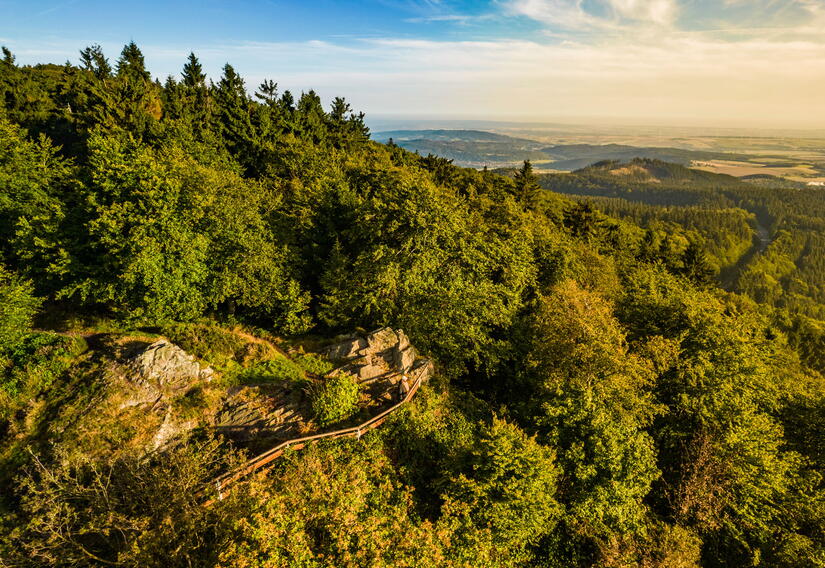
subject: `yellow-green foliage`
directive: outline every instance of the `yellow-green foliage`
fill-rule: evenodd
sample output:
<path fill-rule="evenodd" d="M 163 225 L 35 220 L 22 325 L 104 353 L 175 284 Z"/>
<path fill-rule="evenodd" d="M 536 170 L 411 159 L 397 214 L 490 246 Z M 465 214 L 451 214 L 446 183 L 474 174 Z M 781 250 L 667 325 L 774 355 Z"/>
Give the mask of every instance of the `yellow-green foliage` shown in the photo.
<path fill-rule="evenodd" d="M 186 351 L 214 365 L 225 365 L 230 361 L 235 360 L 241 356 L 248 340 L 229 330 L 223 328 L 216 324 L 183 324 L 168 325 L 161 328 L 161 334 L 166 336 L 171 341 Z"/>
<path fill-rule="evenodd" d="M 281 355 L 279 355 L 272 359 L 254 363 L 247 367 L 238 371 L 233 377 L 242 384 L 256 384 L 277 382 L 296 383 L 301 383 L 305 381 L 305 374 L 302 368 L 297 364 L 291 360 Z"/>
<path fill-rule="evenodd" d="M 86 343 L 81 337 L 67 337 L 49 333 L 33 333 L 26 336 L 11 349 L 6 351 L 0 361 L 0 420 L 8 418 L 27 397 L 37 397 L 47 393 L 52 384 L 67 370 L 77 356 L 86 349 Z"/>
<path fill-rule="evenodd" d="M 312 90 L 295 98 L 267 80 L 254 96 L 230 64 L 211 83 L 191 55 L 181 82 L 154 83 L 137 46 L 129 44 L 112 74 L 99 47 L 84 50 L 84 67 L 16 66 L 8 53 L 0 62 L 0 258 L 17 276 L 0 279 L 0 331 L 18 345 L 3 356 L 0 432 L 0 561 L 26 565 L 225 566 L 671 567 L 822 566 L 825 553 L 822 429 L 823 385 L 821 352 L 825 308 L 825 192 L 762 187 L 654 161 L 636 161 L 619 177 L 610 162 L 572 174 L 534 177 L 526 163 L 515 180 L 370 141 L 364 118 L 337 97 L 328 109 Z M 388 325 L 404 329 L 417 349 L 434 359 L 440 377 L 366 440 L 338 440 L 292 455 L 209 510 L 196 508 L 195 492 L 227 464 L 216 444 L 145 453 L 161 426 L 184 416 L 203 427 L 218 413 L 234 381 L 307 385 L 316 423 L 327 427 L 346 420 L 357 410 L 359 387 L 348 377 L 322 378 L 330 363 L 306 354 L 289 360 L 271 343 L 237 329 L 194 323 L 209 317 L 265 328 L 277 336 L 327 336 Z M 66 310 L 157 330 L 215 368 L 222 377 L 178 395 L 170 408 L 139 397 L 146 388 L 123 374 L 126 338 L 93 335 L 83 356 L 57 337 L 28 333 L 36 294 Z M 759 219 L 761 236 L 777 239 L 747 262 L 737 289 L 764 305 L 714 289 L 714 269 L 739 257 Z M 539 191 L 536 182 L 580 195 L 625 199 L 607 204 L 624 222 L 606 215 L 591 203 Z M 257 404 L 279 385 L 254 390 Z M 44 136 L 35 141 L 20 125 Z"/>
<path fill-rule="evenodd" d="M 358 410 L 359 386 L 351 375 L 341 373 L 331 377 L 325 378 L 318 382 L 311 384 L 308 388 L 308 392 L 313 416 L 321 426 L 326 426 L 343 420 L 351 416 Z"/>

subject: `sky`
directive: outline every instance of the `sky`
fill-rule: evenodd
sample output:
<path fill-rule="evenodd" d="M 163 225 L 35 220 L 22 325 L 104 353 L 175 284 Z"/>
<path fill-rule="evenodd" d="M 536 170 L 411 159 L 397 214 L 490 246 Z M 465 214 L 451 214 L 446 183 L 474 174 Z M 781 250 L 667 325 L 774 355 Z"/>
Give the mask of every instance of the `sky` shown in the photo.
<path fill-rule="evenodd" d="M 584 123 L 591 122 L 760 128 L 825 129 L 825 0 L 208 0 L 119 2 L 95 0 L 0 0 L 0 43 L 11 49 L 20 64 L 77 62 L 79 49 L 98 42 L 113 63 L 125 43 L 134 40 L 144 52 L 149 70 L 160 79 L 179 74 L 188 53 L 193 50 L 216 82 L 226 61 L 244 76 L 250 90 L 267 78 L 296 93 L 313 88 L 326 100 L 339 95 L 370 116 L 381 116 Z"/>

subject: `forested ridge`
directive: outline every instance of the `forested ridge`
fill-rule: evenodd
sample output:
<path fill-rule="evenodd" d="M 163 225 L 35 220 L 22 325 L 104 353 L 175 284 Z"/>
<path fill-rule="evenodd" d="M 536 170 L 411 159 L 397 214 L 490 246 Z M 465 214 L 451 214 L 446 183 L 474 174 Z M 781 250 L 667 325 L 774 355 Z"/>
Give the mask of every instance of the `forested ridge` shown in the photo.
<path fill-rule="evenodd" d="M 6 48 L 0 67 L 0 533 L 0 564 L 15 566 L 434 566 L 825 567 L 824 394 L 821 335 L 816 335 L 817 229 L 825 218 L 818 201 L 801 194 L 793 202 L 767 188 L 742 189 L 734 179 L 713 190 L 668 164 L 666 183 L 632 186 L 600 175 L 536 176 L 528 162 L 512 176 L 454 167 L 448 160 L 370 141 L 364 118 L 339 97 L 326 109 L 312 90 L 296 96 L 267 80 L 253 93 L 229 64 L 214 83 L 191 54 L 179 78 L 153 81 L 137 45 L 130 43 L 112 64 L 96 45 L 82 50 L 78 64 L 19 66 Z M 205 429 L 163 452 L 135 452 L 144 419 L 110 396 L 117 338 L 161 332 L 224 373 L 215 384 L 274 373 L 272 361 L 258 362 L 229 330 L 239 326 L 301 342 L 386 325 L 404 329 L 416 346 L 436 361 L 438 376 L 382 428 L 360 439 L 323 442 L 281 459 L 269 473 L 243 482 L 224 500 L 203 508 L 196 489 L 242 459 L 236 449 Z M 713 275 L 746 250 L 754 214 L 768 218 L 778 237 L 763 255 L 737 281 L 743 295 L 718 289 Z M 212 390 L 203 388 L 175 399 L 176 411 L 190 417 L 209 408 Z M 797 301 L 792 312 L 751 280 L 767 274 Z M 790 272 L 802 283 L 782 286 L 785 254 L 807 259 Z M 572 194 L 619 198 L 590 202 L 542 189 L 541 185 Z M 653 214 L 641 204 L 661 203 L 690 206 Z M 812 227 L 802 243 L 788 227 Z"/>
<path fill-rule="evenodd" d="M 752 298 L 764 306 L 773 306 L 774 310 L 763 309 L 787 333 L 807 363 L 821 371 L 825 370 L 825 251 L 825 191 L 819 188 L 794 186 L 777 179 L 754 185 L 729 176 L 709 173 L 653 160 L 636 159 L 628 163 L 612 162 L 599 163 L 569 175 L 540 175 L 541 186 L 572 195 L 578 201 L 592 203 L 608 214 L 635 222 L 648 229 L 648 241 L 662 240 L 667 249 L 680 234 L 701 248 L 713 270 L 727 287 Z"/>

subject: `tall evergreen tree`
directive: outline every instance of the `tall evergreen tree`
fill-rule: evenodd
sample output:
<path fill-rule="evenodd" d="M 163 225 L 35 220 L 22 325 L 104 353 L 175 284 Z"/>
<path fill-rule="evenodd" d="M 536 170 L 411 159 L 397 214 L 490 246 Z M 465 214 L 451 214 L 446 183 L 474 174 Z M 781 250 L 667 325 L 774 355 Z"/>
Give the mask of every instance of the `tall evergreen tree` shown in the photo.
<path fill-rule="evenodd" d="M 260 85 L 254 96 L 270 107 L 276 106 L 278 100 L 278 84 L 271 80 L 264 80 Z"/>
<path fill-rule="evenodd" d="M 5 46 L 2 46 L 3 62 L 4 63 L 10 66 L 15 66 L 15 58 L 11 51 Z"/>
<path fill-rule="evenodd" d="M 218 129 L 227 148 L 237 155 L 249 167 L 253 158 L 254 151 L 253 142 L 255 138 L 254 129 L 251 118 L 251 101 L 246 91 L 243 79 L 238 75 L 229 63 L 224 66 L 223 74 L 214 92 Z"/>
<path fill-rule="evenodd" d="M 80 56 L 81 64 L 84 69 L 93 73 L 99 80 L 105 80 L 111 76 L 112 69 L 99 44 L 94 44 L 80 51 Z"/>
<path fill-rule="evenodd" d="M 534 174 L 532 165 L 529 160 L 525 160 L 519 171 L 515 173 L 516 191 L 517 197 L 529 208 L 535 208 L 541 189 L 537 182 L 536 174 Z"/>
<path fill-rule="evenodd" d="M 182 80 L 183 85 L 190 88 L 204 88 L 206 85 L 206 75 L 203 73 L 202 66 L 194 53 L 190 53 L 187 62 L 183 67 Z"/>
<path fill-rule="evenodd" d="M 145 66 L 144 56 L 136 44 L 132 41 L 124 47 L 118 60 L 117 65 L 117 76 L 128 80 L 148 82 L 150 79 L 150 74 Z"/>

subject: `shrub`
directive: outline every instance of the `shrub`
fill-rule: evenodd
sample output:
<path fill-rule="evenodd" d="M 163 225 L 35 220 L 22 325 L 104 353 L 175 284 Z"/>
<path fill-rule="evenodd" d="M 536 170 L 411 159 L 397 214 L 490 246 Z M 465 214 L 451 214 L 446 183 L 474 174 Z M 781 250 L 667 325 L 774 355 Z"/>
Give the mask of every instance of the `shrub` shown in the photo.
<path fill-rule="evenodd" d="M 161 334 L 186 351 L 213 364 L 222 365 L 235 358 L 236 354 L 246 346 L 246 340 L 231 332 L 213 324 L 192 324 L 180 323 L 164 326 L 161 330 Z"/>
<path fill-rule="evenodd" d="M 29 394 L 34 395 L 46 389 L 69 368 L 74 358 L 87 348 L 85 340 L 81 338 L 66 337 L 50 333 L 33 333 L 24 337 L 11 349 L 6 350 L 5 357 L 0 360 L 0 419 L 13 412 L 13 401 Z"/>
<path fill-rule="evenodd" d="M 328 378 L 322 382 L 314 384 L 309 388 L 309 396 L 314 417 L 321 426 L 326 426 L 345 419 L 353 415 L 357 411 L 358 405 L 359 387 L 352 376 L 343 374 Z"/>
<path fill-rule="evenodd" d="M 30 281 L 24 280 L 0 266 L 0 352 L 7 351 L 14 348 L 30 330 L 33 318 L 40 305 L 41 301 L 33 296 L 33 287 Z"/>

